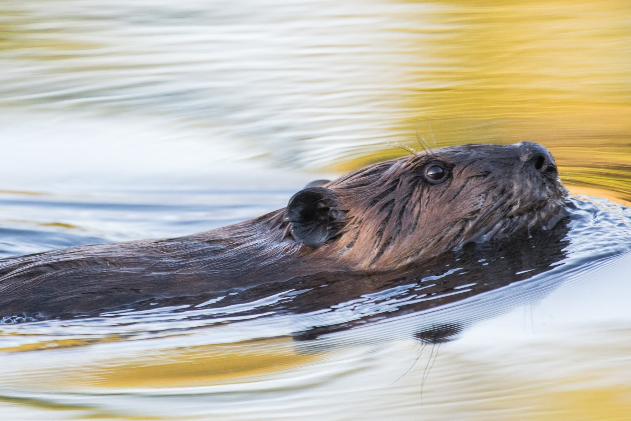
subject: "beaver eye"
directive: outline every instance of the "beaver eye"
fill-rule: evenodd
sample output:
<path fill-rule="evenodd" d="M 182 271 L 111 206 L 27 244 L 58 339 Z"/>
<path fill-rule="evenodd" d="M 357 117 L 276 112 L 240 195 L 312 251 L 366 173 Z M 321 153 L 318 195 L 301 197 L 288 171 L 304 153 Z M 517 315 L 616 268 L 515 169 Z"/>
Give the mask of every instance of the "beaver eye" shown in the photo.
<path fill-rule="evenodd" d="M 436 164 L 432 164 L 425 169 L 425 176 L 429 181 L 433 183 L 437 183 L 442 181 L 446 178 L 447 172 L 443 166 Z"/>

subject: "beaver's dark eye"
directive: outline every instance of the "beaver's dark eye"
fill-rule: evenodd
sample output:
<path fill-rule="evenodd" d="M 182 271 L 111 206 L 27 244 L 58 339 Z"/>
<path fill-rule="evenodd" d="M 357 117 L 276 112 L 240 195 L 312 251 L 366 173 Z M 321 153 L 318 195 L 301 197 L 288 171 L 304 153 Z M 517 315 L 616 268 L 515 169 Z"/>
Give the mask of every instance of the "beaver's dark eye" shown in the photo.
<path fill-rule="evenodd" d="M 434 183 L 438 183 L 444 180 L 447 176 L 447 172 L 443 166 L 437 164 L 433 164 L 428 166 L 425 170 L 425 176 L 430 182 Z"/>

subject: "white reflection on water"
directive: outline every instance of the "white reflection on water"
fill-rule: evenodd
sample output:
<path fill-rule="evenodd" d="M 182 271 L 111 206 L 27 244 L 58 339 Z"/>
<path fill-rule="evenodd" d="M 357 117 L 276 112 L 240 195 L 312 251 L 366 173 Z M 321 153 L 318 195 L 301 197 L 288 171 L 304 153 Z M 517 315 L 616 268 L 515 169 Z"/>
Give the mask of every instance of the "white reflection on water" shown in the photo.
<path fill-rule="evenodd" d="M 572 418 L 582 413 L 594 418 L 603 409 L 586 400 L 587 393 L 614 400 L 610 413 L 620 415 L 628 377 L 631 372 L 628 310 L 624 318 L 603 315 L 600 308 L 620 301 L 615 296 L 628 297 L 631 291 L 623 273 L 630 263 L 628 255 L 585 273 L 574 282 L 569 282 L 534 306 L 525 305 L 481 323 L 466 331 L 457 341 L 425 349 L 415 364 L 420 345 L 403 333 L 415 329 L 416 322 L 425 323 L 422 317 L 402 318 L 382 327 L 370 326 L 358 330 L 356 337 L 364 338 L 361 343 L 337 342 L 333 337 L 324 348 L 324 358 L 289 370 L 215 384 L 159 387 L 135 378 L 114 388 L 107 381 L 107 370 L 114 370 L 116 365 L 144 354 L 149 359 L 160 354 L 159 350 L 148 350 L 142 341 L 96 345 L 90 350 L 47 351 L 45 360 L 36 353 L 14 354 L 12 366 L 3 368 L 3 385 L 11 384 L 11 390 L 3 388 L 3 395 L 13 399 L 66 406 L 67 416 L 99 416 L 105 418 L 143 416 L 152 419 L 217 419 L 234 420 L 267 419 L 348 419 L 347 414 L 353 414 L 353 419 L 416 419 L 419 413 L 430 419 L 484 420 L 498 413 L 503 415 L 492 419 L 534 419 L 549 412 Z M 588 278 L 607 279 L 598 298 L 580 291 Z M 71 370 L 90 368 L 92 384 Z M 287 344 L 268 345 L 266 351 L 283 352 Z M 162 342 L 174 348 L 181 339 L 175 336 Z M 392 338 L 387 342 L 365 340 L 384 334 Z M 186 337 L 187 345 L 193 347 L 202 340 Z M 66 381 L 55 377 L 58 371 L 66 372 Z M 575 309 L 587 318 L 575 319 Z M 430 352 L 437 358 L 433 364 L 430 360 Z M 614 361 L 610 358 L 611 354 L 620 356 Z M 422 373 L 428 374 L 422 385 Z M 20 414 L 18 406 L 12 414 Z"/>
<path fill-rule="evenodd" d="M 121 166 L 125 174 L 161 164 L 174 171 L 194 171 L 232 157 L 269 155 L 284 165 L 299 167 L 309 163 L 325 163 L 354 147 L 401 137 L 393 128 L 405 114 L 404 98 L 398 93 L 410 86 L 413 75 L 405 69 L 413 49 L 420 70 L 423 66 L 423 39 L 436 36 L 437 27 L 423 18 L 439 7 L 425 4 L 387 4 L 370 1 L 265 2 L 264 7 L 259 1 L 137 2 L 51 1 L 44 7 L 33 3 L 6 1 L 0 6 L 9 17 L 6 21 L 14 43 L 0 57 L 0 108 L 13 110 L 3 125 L 3 135 L 17 140 L 22 145 L 6 152 L 33 172 L 44 160 L 61 159 L 57 168 L 65 165 L 70 154 L 77 172 Z M 23 161 L 24 143 L 28 138 L 34 160 Z"/>
<path fill-rule="evenodd" d="M 402 138 L 405 123 L 417 116 L 465 119 L 490 114 L 482 124 L 494 124 L 506 117 L 532 115 L 575 113 L 561 106 L 572 98 L 594 109 L 601 103 L 610 106 L 569 119 L 535 126 L 541 142 L 564 132 L 572 148 L 561 150 L 571 159 L 588 155 L 577 139 L 590 145 L 611 137 L 623 153 L 626 140 L 624 93 L 629 91 L 624 12 L 606 8 L 577 24 L 567 6 L 537 4 L 542 21 L 513 32 L 496 28 L 520 19 L 510 8 L 456 5 L 348 0 L 288 1 L 26 1 L 0 2 L 0 86 L 1 188 L 14 191 L 0 196 L 0 250 L 11 255 L 98 241 L 181 235 L 210 229 L 282 207 L 295 190 L 320 175 L 298 171 L 368 151 L 372 145 Z M 470 313 L 454 310 L 399 318 L 313 341 L 287 340 L 295 330 L 399 304 L 395 290 L 384 293 L 382 308 L 370 296 L 331 312 L 283 317 L 263 312 L 252 316 L 225 310 L 226 318 L 194 318 L 211 311 L 204 307 L 184 313 L 173 308 L 86 320 L 9 325 L 1 328 L 0 411 L 3 419 L 124 419 L 136 416 L 152 419 L 419 419 L 548 419 L 552 414 L 569 419 L 628 418 L 630 395 L 628 255 L 577 271 L 560 289 L 546 288 L 529 304 L 483 301 Z M 620 222 L 628 211 L 600 200 L 601 213 L 573 231 L 584 240 L 573 244 L 586 260 L 625 248 L 629 225 L 602 226 L 598 218 L 616 211 Z M 478 318 L 456 341 L 441 345 L 421 393 L 422 376 L 428 364 L 429 346 L 412 369 L 420 345 L 413 332 L 452 314 Z M 550 31 L 574 42 L 566 51 L 579 66 L 566 73 Z M 408 102 L 418 92 L 437 92 L 428 101 Z M 584 53 L 586 45 L 604 55 L 595 60 Z M 509 138 L 524 136 L 525 131 L 505 130 Z M 576 135 L 587 122 L 590 133 L 585 138 Z M 601 163 L 612 157 L 597 150 Z M 489 140 L 465 134 L 467 141 Z M 564 279 L 548 279 L 555 288 Z M 621 28 L 608 33 L 611 21 Z"/>
<path fill-rule="evenodd" d="M 396 287 L 328 310 L 302 314 L 274 314 L 275 304 L 292 296 L 288 290 L 261 300 L 214 308 L 164 308 L 107 314 L 100 318 L 4 325 L 0 339 L 3 363 L 0 378 L 0 406 L 12 416 L 33 416 L 42 408 L 55 409 L 62 420 L 75 417 L 174 419 L 219 419 L 238 420 L 261 419 L 347 419 L 347 415 L 369 419 L 413 419 L 420 412 L 432 419 L 484 420 L 494 411 L 510 412 L 517 419 L 527 419 L 539 413 L 574 412 L 570 403 L 586 394 L 605 394 L 617 410 L 624 407 L 619 395 L 629 390 L 625 380 L 631 366 L 628 356 L 631 313 L 625 303 L 631 293 L 627 279 L 629 230 L 616 229 L 629 224 L 629 210 L 599 199 L 594 207 L 587 201 L 578 201 L 566 263 L 525 281 L 440 307 L 409 314 L 305 341 L 290 338 L 293 332 L 362 316 L 362 312 L 387 312 L 410 303 Z M 416 363 L 422 345 L 414 336 L 448 322 L 458 327 L 453 343 L 426 344 Z M 594 294 L 593 279 L 602 279 Z M 253 314 L 244 313 L 253 308 L 261 310 Z"/>

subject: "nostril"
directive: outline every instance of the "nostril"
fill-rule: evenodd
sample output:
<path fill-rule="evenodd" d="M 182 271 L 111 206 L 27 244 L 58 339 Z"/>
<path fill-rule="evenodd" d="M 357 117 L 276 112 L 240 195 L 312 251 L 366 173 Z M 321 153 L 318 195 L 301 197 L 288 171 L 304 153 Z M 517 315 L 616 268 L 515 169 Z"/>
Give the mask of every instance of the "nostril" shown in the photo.
<path fill-rule="evenodd" d="M 538 153 L 538 154 L 533 155 L 531 159 L 529 160 L 537 171 L 541 173 L 550 174 L 557 174 L 557 168 L 553 161 L 545 154 Z"/>
<path fill-rule="evenodd" d="M 546 169 L 547 159 L 545 155 L 541 154 L 535 154 L 531 159 L 531 163 L 532 161 L 537 171 L 543 171 Z"/>
<path fill-rule="evenodd" d="M 558 174 L 556 165 L 554 159 L 550 153 L 546 148 L 539 144 L 531 142 L 522 142 L 517 144 L 518 148 L 519 157 L 523 164 L 529 168 L 533 168 L 538 172 L 544 175 L 551 175 L 553 176 Z"/>

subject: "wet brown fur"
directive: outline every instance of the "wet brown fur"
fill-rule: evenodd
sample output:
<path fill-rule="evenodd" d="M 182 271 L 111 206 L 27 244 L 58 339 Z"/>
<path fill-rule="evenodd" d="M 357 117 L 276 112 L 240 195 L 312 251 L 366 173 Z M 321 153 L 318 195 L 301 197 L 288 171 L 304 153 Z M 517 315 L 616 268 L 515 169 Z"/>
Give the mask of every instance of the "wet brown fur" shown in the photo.
<path fill-rule="evenodd" d="M 422 153 L 372 165 L 337 179 L 328 185 L 338 196 L 347 218 L 344 230 L 337 240 L 314 251 L 315 255 L 336 256 L 358 268 L 392 268 L 435 255 L 487 236 L 507 236 L 518 230 L 544 226 L 559 214 L 566 192 L 558 180 L 555 167 L 543 175 L 530 166 L 528 153 L 516 146 L 466 145 Z M 423 169 L 437 162 L 444 164 L 452 173 L 446 181 L 437 185 L 429 184 L 423 176 Z"/>
<path fill-rule="evenodd" d="M 291 223 L 284 208 L 252 220 L 207 232 L 173 239 L 136 241 L 125 243 L 75 247 L 0 261 L 0 316 L 18 314 L 37 314 L 43 317 L 64 317 L 68 315 L 94 314 L 105 309 L 128 307 L 139 301 L 168 297 L 191 296 L 238 287 L 332 270 L 390 270 L 452 250 L 470 242 L 512 235 L 516 231 L 551 226 L 559 217 L 566 192 L 560 183 L 551 157 L 545 172 L 534 168 L 532 159 L 543 150 L 536 143 L 506 146 L 486 145 L 465 145 L 434 150 L 371 165 L 341 177 L 324 186 L 336 197 L 342 216 L 335 224 L 335 235 L 319 247 L 304 246 L 290 234 Z M 438 162 L 447 169 L 449 176 L 443 183 L 433 184 L 424 177 L 424 168 Z"/>

